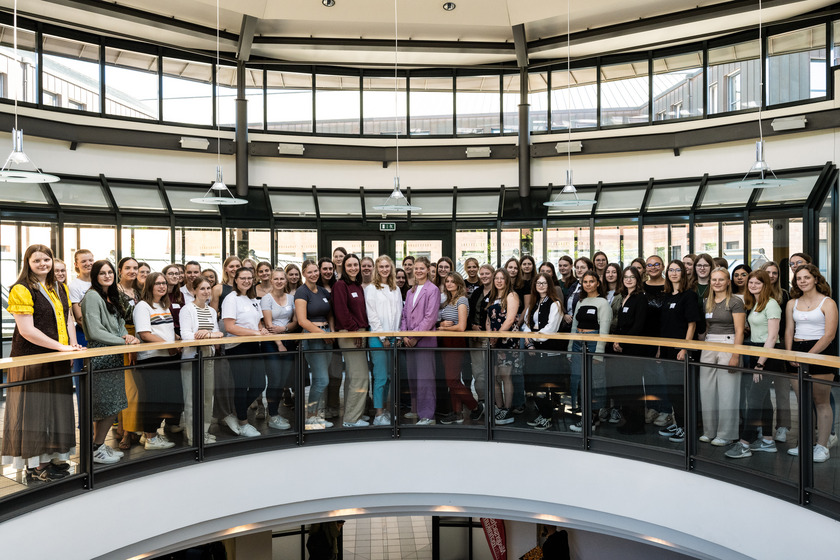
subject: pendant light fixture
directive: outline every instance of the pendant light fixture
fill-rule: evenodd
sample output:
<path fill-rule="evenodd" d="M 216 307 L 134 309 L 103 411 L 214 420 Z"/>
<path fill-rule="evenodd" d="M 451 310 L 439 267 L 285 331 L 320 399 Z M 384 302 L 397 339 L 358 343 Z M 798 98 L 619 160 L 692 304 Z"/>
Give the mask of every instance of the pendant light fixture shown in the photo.
<path fill-rule="evenodd" d="M 741 189 L 745 188 L 749 189 L 756 188 L 776 188 L 795 183 L 793 179 L 778 179 L 764 158 L 764 147 L 762 117 L 762 108 L 764 101 L 762 97 L 758 104 L 758 117 L 759 139 L 756 143 L 756 154 L 755 161 L 747 171 L 741 181 L 726 182 L 725 187 Z M 764 59 L 763 61 L 762 23 L 762 0 L 758 2 L 758 13 L 759 21 L 758 25 L 759 65 L 759 93 L 763 97 Z M 749 178 L 750 174 L 758 172 L 757 177 Z"/>
<path fill-rule="evenodd" d="M 223 180 L 220 158 L 220 153 L 221 137 L 219 119 L 219 100 L 218 71 L 220 60 L 220 13 L 219 0 L 216 0 L 216 69 L 215 92 L 217 131 L 217 163 L 215 180 L 203 197 L 189 199 L 194 203 L 213 205 L 240 205 L 247 204 L 247 200 L 235 197 L 226 185 Z"/>
<path fill-rule="evenodd" d="M 420 211 L 420 207 L 411 205 L 408 200 L 401 191 L 399 173 L 399 140 L 400 128 L 397 124 L 395 134 L 395 145 L 396 149 L 394 187 L 389 197 L 384 200 L 382 204 L 374 206 L 372 208 L 381 212 L 383 217 L 389 213 L 406 213 L 410 211 Z M 398 77 L 398 13 L 397 0 L 394 0 L 394 34 L 395 40 L 394 63 L 394 68 L 395 120 L 399 120 Z"/>
<path fill-rule="evenodd" d="M 543 203 L 544 205 L 549 207 L 590 206 L 597 202 L 593 199 L 581 199 L 578 195 L 577 190 L 573 182 L 573 173 L 571 167 L 571 149 L 572 143 L 571 139 L 572 123 L 571 92 L 571 83 L 570 58 L 571 54 L 570 33 L 570 0 L 567 0 L 567 66 L 566 70 L 567 82 L 565 96 L 568 121 L 567 129 L 568 139 L 566 143 L 567 149 L 567 165 L 565 185 L 558 196 Z"/>
<path fill-rule="evenodd" d="M 50 183 L 59 181 L 59 177 L 42 172 L 23 151 L 23 133 L 18 124 L 18 92 L 22 80 L 14 80 L 14 114 L 15 124 L 12 130 L 12 151 L 0 170 L 0 182 L 25 183 Z M 18 56 L 17 35 L 18 31 L 17 14 L 17 0 L 15 0 L 13 11 L 13 48 L 14 66 L 18 69 L 22 68 Z M 24 169 L 16 169 L 11 166 L 30 166 L 35 171 L 28 171 Z"/>

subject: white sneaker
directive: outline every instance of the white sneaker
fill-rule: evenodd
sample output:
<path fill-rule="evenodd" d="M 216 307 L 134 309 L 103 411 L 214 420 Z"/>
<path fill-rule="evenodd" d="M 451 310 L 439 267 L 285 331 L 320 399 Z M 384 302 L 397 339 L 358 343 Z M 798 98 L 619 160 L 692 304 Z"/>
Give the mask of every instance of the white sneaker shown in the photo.
<path fill-rule="evenodd" d="M 668 425 L 672 423 L 672 419 L 670 414 L 665 412 L 661 412 L 658 416 L 653 423 L 658 426 L 663 427 Z"/>
<path fill-rule="evenodd" d="M 223 421 L 227 426 L 234 434 L 239 435 L 240 433 L 240 426 L 238 420 L 234 414 L 230 414 L 224 418 Z"/>
<path fill-rule="evenodd" d="M 838 436 L 835 434 L 830 434 L 827 444 L 827 447 L 830 448 L 836 446 L 836 445 L 838 441 Z"/>
<path fill-rule="evenodd" d="M 102 445 L 107 448 L 109 454 L 110 454 L 118 458 L 120 458 L 124 457 L 124 452 L 119 450 L 116 450 L 105 444 Z"/>
<path fill-rule="evenodd" d="M 330 428 L 334 426 L 334 424 L 328 420 L 325 419 L 320 417 L 317 417 L 317 422 L 323 426 L 325 428 Z"/>
<path fill-rule="evenodd" d="M 791 455 L 792 456 L 799 456 L 799 447 L 797 446 L 798 447 L 791 448 L 787 450 L 787 454 Z"/>
<path fill-rule="evenodd" d="M 775 436 L 774 437 L 775 441 L 782 442 L 786 442 L 787 436 L 789 429 L 786 427 L 778 427 L 775 432 Z"/>
<path fill-rule="evenodd" d="M 145 450 L 160 450 L 169 448 L 174 447 L 174 443 L 167 440 L 162 436 L 158 435 L 151 438 L 147 438 L 145 442 Z"/>
<path fill-rule="evenodd" d="M 814 446 L 813 457 L 813 462 L 817 463 L 821 463 L 826 461 L 830 458 L 830 454 L 828 449 L 821 445 L 817 444 Z"/>
<path fill-rule="evenodd" d="M 722 438 L 716 437 L 711 441 L 711 445 L 719 447 L 723 447 L 728 446 L 733 442 L 731 440 L 727 440 Z"/>
<path fill-rule="evenodd" d="M 117 462 L 121 459 L 108 452 L 110 448 L 104 444 L 94 451 L 93 456 L 93 462 L 99 464 L 112 464 Z"/>
<path fill-rule="evenodd" d="M 322 422 L 324 421 L 314 416 L 307 419 L 305 426 L 305 430 L 321 430 L 325 429 L 325 425 Z"/>
<path fill-rule="evenodd" d="M 257 437 L 261 435 L 259 431 L 255 427 L 248 423 L 239 426 L 239 435 L 246 437 Z"/>
<path fill-rule="evenodd" d="M 390 419 L 388 413 L 384 413 L 379 415 L 374 418 L 373 425 L 376 426 L 386 426 L 391 424 Z"/>
<path fill-rule="evenodd" d="M 215 443 L 216 441 L 216 437 L 212 434 L 208 433 L 204 433 L 204 443 L 207 444 Z"/>
<path fill-rule="evenodd" d="M 347 428 L 358 427 L 366 427 L 370 425 L 370 423 L 362 418 L 361 418 L 355 422 L 352 423 L 348 422 L 343 422 L 343 427 Z"/>
<path fill-rule="evenodd" d="M 423 426 L 428 425 L 433 425 L 437 423 L 434 419 L 426 418 L 422 418 L 417 421 L 415 425 Z"/>
<path fill-rule="evenodd" d="M 286 430 L 290 428 L 290 423 L 285 419 L 278 415 L 276 416 L 270 416 L 268 423 L 269 428 L 280 430 Z"/>
<path fill-rule="evenodd" d="M 405 419 L 411 419 L 418 418 L 418 414 L 415 412 L 408 412 L 403 415 Z"/>

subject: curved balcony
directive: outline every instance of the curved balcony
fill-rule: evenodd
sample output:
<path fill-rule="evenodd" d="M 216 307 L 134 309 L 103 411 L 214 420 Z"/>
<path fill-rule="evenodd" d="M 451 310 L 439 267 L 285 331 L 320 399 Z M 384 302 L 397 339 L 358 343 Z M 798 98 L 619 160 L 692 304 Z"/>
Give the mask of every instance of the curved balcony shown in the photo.
<path fill-rule="evenodd" d="M 305 430 L 307 360 L 313 352 L 299 349 L 286 355 L 294 362 L 294 408 L 280 408 L 291 428 L 274 430 L 252 410 L 248 417 L 261 433 L 252 439 L 235 435 L 223 425 L 210 427 L 214 443 L 185 436 L 204 432 L 204 373 L 237 369 L 247 355 L 171 361 L 153 366 L 181 378 L 182 365 L 194 414 L 186 431 L 169 436 L 176 446 L 153 452 L 134 445 L 118 463 L 94 466 L 89 430 L 79 430 L 69 477 L 43 483 L 5 465 L 4 494 L 0 502 L 4 550 L 13 555 L 32 546 L 33 524 L 48 523 L 53 537 L 89 543 L 69 556 L 83 558 L 145 557 L 223 536 L 327 518 L 393 514 L 488 515 L 514 520 L 551 522 L 632 539 L 702 558 L 789 557 L 806 553 L 828 553 L 840 544 L 836 523 L 840 516 L 837 458 L 816 464 L 812 461 L 813 427 L 809 404 L 816 386 L 840 386 L 808 375 L 811 366 L 840 367 L 840 358 L 742 346 L 735 349 L 744 356 L 764 356 L 799 364 L 798 374 L 764 372 L 776 382 L 769 394 L 775 409 L 786 381 L 799 388 L 798 400 L 790 391 L 792 428 L 776 453 L 754 453 L 750 458 L 734 459 L 724 456 L 727 449 L 700 442 L 703 402 L 698 393 L 702 364 L 688 359 L 681 361 L 581 352 L 534 352 L 505 349 L 509 361 L 523 360 L 525 390 L 552 409 L 550 427 L 541 431 L 527 424 L 536 414 L 531 403 L 508 424 L 488 415 L 447 425 L 419 426 L 400 409 L 408 387 L 403 375 L 412 353 L 427 351 L 426 360 L 441 361 L 455 353 L 475 364 L 486 363 L 486 388 L 495 387 L 501 350 L 477 344 L 469 348 L 342 350 L 346 352 L 384 353 L 393 367 L 389 404 L 395 422 L 383 426 L 343 427 L 338 417 L 333 428 Z M 647 407 L 656 408 L 665 395 L 675 409 L 684 408 L 685 441 L 680 442 L 658 435 L 663 427 L 648 423 L 641 433 L 624 433 L 622 421 L 574 424 L 598 412 L 599 403 L 613 404 L 626 413 L 641 399 Z M 697 350 L 713 348 L 711 343 L 576 334 L 552 336 L 561 340 L 602 341 Z M 88 369 L 79 376 L 78 425 L 91 425 L 91 378 L 105 371 Z M 67 353 L 1 360 L 2 369 L 68 359 Z M 751 536 L 782 522 L 787 528 L 787 537 L 758 543 Z M 580 372 L 581 413 L 574 412 L 569 382 L 573 372 Z M 254 341 L 316 339 L 325 335 L 276 335 L 236 339 Z M 211 341 L 142 345 L 143 350 L 211 345 Z M 438 374 L 438 412 L 445 409 L 448 398 L 442 372 Z M 557 368 L 538 380 L 531 365 L 548 361 Z M 122 353 L 124 348 L 85 350 L 73 358 Z M 728 367 L 730 373 L 751 384 L 755 370 Z M 370 333 L 332 333 L 328 338 L 371 337 Z M 487 333 L 455 333 L 480 342 Z M 3 383 L 4 390 L 44 382 Z M 216 383 L 215 400 L 224 400 L 225 387 Z M 130 377 L 143 367 L 132 366 L 118 368 Z M 784 453 L 799 443 L 799 457 Z M 443 338 L 450 333 L 420 333 Z M 272 354 L 259 354 L 270 364 Z"/>

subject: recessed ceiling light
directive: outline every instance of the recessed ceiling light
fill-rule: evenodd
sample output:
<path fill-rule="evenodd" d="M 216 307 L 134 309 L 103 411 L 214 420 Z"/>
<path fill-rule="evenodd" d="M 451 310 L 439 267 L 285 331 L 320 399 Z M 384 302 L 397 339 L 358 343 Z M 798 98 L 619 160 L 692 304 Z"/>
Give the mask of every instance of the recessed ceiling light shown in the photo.
<path fill-rule="evenodd" d="M 335 0 L 321 0 L 323 5 L 326 7 L 333 7 L 335 4 Z"/>
<path fill-rule="evenodd" d="M 451 11 L 455 9 L 457 5 L 453 2 L 446 2 L 442 5 L 443 9 L 447 11 Z"/>

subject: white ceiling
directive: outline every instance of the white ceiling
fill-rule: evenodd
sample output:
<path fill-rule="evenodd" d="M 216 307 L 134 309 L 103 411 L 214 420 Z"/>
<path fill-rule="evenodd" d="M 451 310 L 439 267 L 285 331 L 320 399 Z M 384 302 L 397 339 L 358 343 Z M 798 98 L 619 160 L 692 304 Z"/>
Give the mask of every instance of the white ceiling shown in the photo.
<path fill-rule="evenodd" d="M 455 0 L 456 9 L 449 12 L 442 10 L 443 0 L 336 0 L 332 8 L 323 7 L 321 0 L 220 0 L 220 29 L 238 36 L 245 14 L 257 18 L 256 36 L 300 40 L 286 45 L 254 42 L 251 57 L 337 65 L 386 65 L 394 63 L 395 1 L 398 5 L 399 64 L 404 65 L 437 66 L 492 64 L 515 61 L 513 49 L 443 49 L 411 48 L 414 41 L 483 42 L 512 45 L 514 25 L 524 24 L 527 41 L 566 36 L 567 4 L 564 0 Z M 571 56 L 580 57 L 681 43 L 758 25 L 758 9 L 735 14 L 730 9 L 743 3 L 723 0 L 569 0 L 571 34 L 587 30 L 604 31 L 573 43 Z M 118 5 L 140 11 L 139 18 L 129 17 L 113 11 L 114 1 L 88 0 L 17 0 L 20 14 L 102 34 L 108 34 L 196 50 L 215 51 L 216 0 L 119 0 Z M 762 18 L 765 23 L 787 19 L 832 5 L 833 0 L 765 0 Z M 351 45 L 311 44 L 304 39 L 356 39 L 389 41 L 386 45 L 369 46 L 361 43 Z M 615 26 L 675 13 L 685 14 L 664 24 L 633 29 Z M 566 48 L 553 45 L 530 52 L 531 61 L 566 57 Z M 236 41 L 223 39 L 221 49 L 233 52 Z M 144 13 L 162 16 L 169 19 L 157 21 L 142 18 Z M 711 7 L 719 11 L 696 16 L 699 9 Z M 201 26 L 207 29 L 179 29 L 181 23 Z M 0 0 L 0 5 L 10 11 L 14 0 Z"/>

